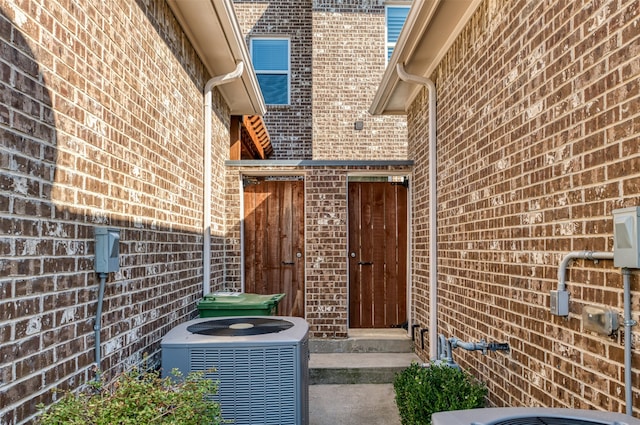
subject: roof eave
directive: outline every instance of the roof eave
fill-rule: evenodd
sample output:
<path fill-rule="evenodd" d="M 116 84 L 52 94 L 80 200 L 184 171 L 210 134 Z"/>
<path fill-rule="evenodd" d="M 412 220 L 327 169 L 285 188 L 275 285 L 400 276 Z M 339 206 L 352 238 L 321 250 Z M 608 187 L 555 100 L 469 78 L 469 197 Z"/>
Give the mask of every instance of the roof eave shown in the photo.
<path fill-rule="evenodd" d="M 384 115 L 405 114 L 422 87 L 401 81 L 396 70 L 397 64 L 402 63 L 407 73 L 427 77 L 432 74 L 457 37 L 468 22 L 482 0 L 415 0 L 408 15 L 371 106 L 369 112 L 374 115 Z"/>
<path fill-rule="evenodd" d="M 222 75 L 234 70 L 238 62 L 244 62 L 245 71 L 240 79 L 217 87 L 230 108 L 233 115 L 265 115 L 266 108 L 244 38 L 236 17 L 231 0 L 167 0 L 168 4 L 203 63 L 211 77 Z"/>

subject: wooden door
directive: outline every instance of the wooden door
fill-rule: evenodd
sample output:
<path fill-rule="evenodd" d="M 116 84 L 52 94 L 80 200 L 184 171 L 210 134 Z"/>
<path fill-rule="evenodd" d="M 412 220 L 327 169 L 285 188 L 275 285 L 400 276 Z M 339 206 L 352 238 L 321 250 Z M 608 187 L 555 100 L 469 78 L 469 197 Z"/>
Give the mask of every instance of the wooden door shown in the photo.
<path fill-rule="evenodd" d="M 268 294 L 285 293 L 286 297 L 278 304 L 278 315 L 304 317 L 305 295 L 304 268 L 304 182 L 299 178 L 283 179 L 253 178 L 245 179 L 244 200 L 244 257 L 245 293 Z"/>
<path fill-rule="evenodd" d="M 407 240 L 407 187 L 401 183 L 379 182 L 350 182 L 348 191 L 349 249 L 349 327 L 354 328 L 383 328 L 400 325 L 406 322 Z"/>

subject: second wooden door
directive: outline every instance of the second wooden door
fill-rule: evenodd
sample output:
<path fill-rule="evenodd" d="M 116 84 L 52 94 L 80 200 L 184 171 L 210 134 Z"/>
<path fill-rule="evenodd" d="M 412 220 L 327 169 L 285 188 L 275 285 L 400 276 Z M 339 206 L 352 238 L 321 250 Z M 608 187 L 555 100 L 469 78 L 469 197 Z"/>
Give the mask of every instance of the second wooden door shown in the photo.
<path fill-rule="evenodd" d="M 350 182 L 348 191 L 349 225 L 349 324 L 350 328 L 384 328 L 403 325 L 406 320 L 407 242 L 407 188 L 404 184 L 385 182 Z"/>

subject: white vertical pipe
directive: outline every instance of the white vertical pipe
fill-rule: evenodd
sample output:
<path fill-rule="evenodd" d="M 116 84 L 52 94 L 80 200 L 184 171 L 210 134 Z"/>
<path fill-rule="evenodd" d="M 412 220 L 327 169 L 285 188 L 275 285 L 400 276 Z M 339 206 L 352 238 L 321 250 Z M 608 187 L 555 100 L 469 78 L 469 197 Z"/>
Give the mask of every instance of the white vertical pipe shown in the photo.
<path fill-rule="evenodd" d="M 210 269 L 211 247 L 211 194 L 212 188 L 211 175 L 212 169 L 211 165 L 212 157 L 211 141 L 212 133 L 212 91 L 214 87 L 234 81 L 242 76 L 245 64 L 241 61 L 237 63 L 235 70 L 227 74 L 214 77 L 207 81 L 204 88 L 204 143 L 203 154 L 204 158 L 203 177 L 204 181 L 203 194 L 204 199 L 203 206 L 203 291 L 203 295 L 209 294 L 210 290 L 211 268 Z"/>
<path fill-rule="evenodd" d="M 411 75 L 406 72 L 402 63 L 398 63 L 396 68 L 399 78 L 403 81 L 421 85 L 428 88 L 429 98 L 429 120 L 428 124 L 429 128 L 429 230 L 430 235 L 429 246 L 429 273 L 430 277 L 429 292 L 429 312 L 430 316 L 429 323 L 429 334 L 430 356 L 431 360 L 437 360 L 438 355 L 437 350 L 438 341 L 437 314 L 438 303 L 437 299 L 438 295 L 437 256 L 437 134 L 436 130 L 437 120 L 437 113 L 436 109 L 437 103 L 435 83 L 431 79 L 416 75 Z"/>
<path fill-rule="evenodd" d="M 108 275 L 107 273 L 97 273 L 100 280 L 99 285 L 99 290 L 94 328 L 95 336 L 95 353 L 96 375 L 96 381 L 101 381 L 101 323 L 105 286 Z"/>
<path fill-rule="evenodd" d="M 633 416 L 632 380 L 632 355 L 631 328 L 637 324 L 631 317 L 631 301 L 630 280 L 631 272 L 629 268 L 622 268 L 624 298 L 623 302 L 624 306 L 624 338 L 625 342 L 624 353 L 624 367 L 625 389 L 626 415 Z"/>
<path fill-rule="evenodd" d="M 407 336 L 415 340 L 414 327 L 413 329 L 415 314 L 415 310 L 411 288 L 412 265 L 412 261 L 406 261 L 406 276 L 408 277 L 408 281 L 405 290 L 407 298 L 408 307 L 407 312 Z M 404 177 L 409 180 L 408 196 L 407 205 L 407 215 L 406 217 L 407 223 L 411 223 L 413 218 L 413 209 L 412 205 L 413 201 L 413 181 L 409 179 L 409 175 Z M 412 238 L 412 227 L 408 225 L 407 232 L 407 239 L 406 246 L 407 252 L 410 256 L 412 252 L 411 244 Z"/>

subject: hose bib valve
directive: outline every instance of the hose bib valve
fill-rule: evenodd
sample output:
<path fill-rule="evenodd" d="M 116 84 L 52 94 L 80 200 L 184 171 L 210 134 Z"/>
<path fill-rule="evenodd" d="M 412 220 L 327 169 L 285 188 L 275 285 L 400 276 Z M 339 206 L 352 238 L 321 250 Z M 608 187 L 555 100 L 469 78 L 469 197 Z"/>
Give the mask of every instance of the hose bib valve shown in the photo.
<path fill-rule="evenodd" d="M 441 334 L 439 335 L 438 354 L 438 360 L 443 363 L 453 367 L 457 367 L 452 357 L 452 352 L 454 349 L 459 347 L 468 351 L 482 351 L 482 353 L 486 355 L 488 351 L 510 351 L 510 347 L 508 343 L 502 343 L 494 342 L 488 343 L 484 340 L 477 342 L 465 342 L 455 337 L 447 338 Z"/>
<path fill-rule="evenodd" d="M 492 342 L 488 344 L 488 350 L 493 351 L 506 351 L 506 352 L 510 351 L 510 347 L 508 343 L 502 343 Z"/>

